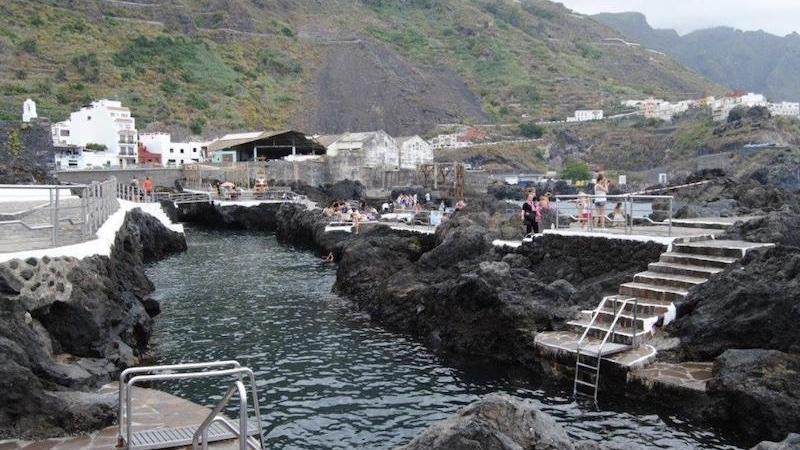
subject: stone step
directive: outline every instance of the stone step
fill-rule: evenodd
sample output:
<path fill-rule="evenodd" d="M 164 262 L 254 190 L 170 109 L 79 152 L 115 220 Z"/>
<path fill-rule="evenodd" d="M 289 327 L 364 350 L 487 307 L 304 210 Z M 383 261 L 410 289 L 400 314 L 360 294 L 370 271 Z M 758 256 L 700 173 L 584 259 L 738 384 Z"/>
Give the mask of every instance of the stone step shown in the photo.
<path fill-rule="evenodd" d="M 581 335 L 588 329 L 587 337 L 600 340 L 608 333 L 610 324 L 599 323 L 595 323 L 589 326 L 590 320 L 579 319 L 578 320 L 568 321 L 567 324 L 571 327 L 573 331 Z M 644 340 L 645 336 L 650 336 L 649 332 L 638 330 L 634 334 L 633 330 L 616 327 L 613 335 L 609 337 L 607 343 L 611 343 L 625 345 L 632 345 L 634 336 L 636 336 L 640 342 Z"/>
<path fill-rule="evenodd" d="M 647 283 L 630 282 L 620 285 L 620 295 L 635 297 L 642 299 L 652 299 L 672 302 L 684 298 L 689 292 L 685 289 L 676 287 L 655 285 Z"/>
<path fill-rule="evenodd" d="M 714 256 L 718 256 L 736 258 L 741 258 L 744 251 L 742 247 L 734 244 L 726 244 L 733 241 L 723 241 L 707 240 L 705 241 L 682 243 L 675 243 L 672 248 L 674 252 Z"/>
<path fill-rule="evenodd" d="M 667 274 L 681 275 L 708 279 L 713 275 L 723 271 L 723 269 L 714 267 L 680 264 L 661 262 L 656 262 L 648 264 L 648 270 L 652 272 Z"/>
<path fill-rule="evenodd" d="M 635 323 L 637 332 L 645 329 L 647 321 L 652 322 L 657 320 L 658 316 L 640 316 L 637 311 L 635 318 L 632 310 L 623 310 L 617 322 L 617 329 L 630 331 Z M 612 323 L 617 312 L 610 306 L 605 306 L 603 309 L 598 311 L 597 317 L 595 322 L 606 326 Z M 590 321 L 596 310 L 588 310 L 580 312 L 580 320 Z"/>
<path fill-rule="evenodd" d="M 726 230 L 733 225 L 732 221 L 723 219 L 708 218 L 704 219 L 672 219 L 672 225 L 684 228 L 699 228 L 717 230 Z"/>
<path fill-rule="evenodd" d="M 677 252 L 668 252 L 661 255 L 660 260 L 661 262 L 699 266 L 719 268 L 724 268 L 736 262 L 736 258 L 716 256 L 693 254 Z"/>
<path fill-rule="evenodd" d="M 709 280 L 706 278 L 683 275 L 669 274 L 656 272 L 646 271 L 634 275 L 634 282 L 664 286 L 669 286 L 688 289 Z"/>
<path fill-rule="evenodd" d="M 637 298 L 637 303 L 629 302 L 625 303 L 624 310 L 630 315 L 636 307 L 638 317 L 640 315 L 644 317 L 659 316 L 666 314 L 674 307 L 671 301 L 666 301 L 651 299 L 645 299 Z M 629 296 L 623 296 L 617 295 L 611 297 L 607 303 L 609 309 L 613 303 L 616 303 L 618 308 L 620 308 L 625 298 L 626 299 L 632 298 Z"/>

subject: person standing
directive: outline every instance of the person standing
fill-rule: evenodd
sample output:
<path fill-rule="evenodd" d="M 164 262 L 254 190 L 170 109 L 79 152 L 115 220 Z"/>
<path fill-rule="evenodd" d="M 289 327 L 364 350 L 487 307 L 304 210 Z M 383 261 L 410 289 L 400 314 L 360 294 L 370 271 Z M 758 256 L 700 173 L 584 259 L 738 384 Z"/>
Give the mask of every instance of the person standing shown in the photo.
<path fill-rule="evenodd" d="M 143 188 L 145 195 L 146 201 L 150 201 L 148 199 L 152 198 L 153 187 L 153 183 L 150 177 L 146 177 L 143 183 Z"/>
<path fill-rule="evenodd" d="M 532 234 L 538 234 L 539 232 L 538 225 L 540 221 L 536 219 L 540 214 L 539 204 L 536 200 L 536 190 L 532 190 L 527 193 L 526 201 L 525 201 L 522 206 L 521 216 L 526 228 L 526 237 Z"/>
<path fill-rule="evenodd" d="M 607 200 L 607 196 L 609 188 L 609 180 L 601 173 L 599 173 L 594 188 L 594 192 L 595 196 L 594 201 L 597 212 L 597 217 L 598 225 L 604 228 L 605 226 L 605 207 Z"/>

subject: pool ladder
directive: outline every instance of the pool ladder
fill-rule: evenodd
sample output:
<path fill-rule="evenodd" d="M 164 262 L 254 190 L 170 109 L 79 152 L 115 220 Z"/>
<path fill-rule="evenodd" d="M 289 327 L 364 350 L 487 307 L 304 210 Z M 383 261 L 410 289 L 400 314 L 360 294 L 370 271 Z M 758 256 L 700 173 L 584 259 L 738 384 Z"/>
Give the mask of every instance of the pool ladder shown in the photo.
<path fill-rule="evenodd" d="M 618 310 L 617 305 L 618 300 L 612 300 L 612 307 L 613 319 L 606 329 L 596 327 L 596 323 L 599 316 L 606 311 L 605 306 L 609 299 L 613 299 L 615 297 L 604 297 L 592 316 L 576 346 L 576 356 L 575 375 L 573 389 L 573 397 L 582 396 L 592 398 L 596 406 L 598 396 L 601 362 L 602 358 L 608 354 L 603 351 L 609 339 L 614 343 L 615 330 L 620 319 L 629 304 L 633 305 L 632 336 L 632 342 L 628 349 L 636 345 L 636 317 L 638 306 L 638 298 L 623 298 Z M 602 341 L 597 346 L 596 354 L 582 349 L 585 340 L 592 329 L 599 329 L 605 332 Z M 581 374 L 586 374 L 588 378 L 582 378 Z M 587 357 L 588 361 L 581 357 Z M 581 389 L 588 389 L 590 392 Z"/>
<path fill-rule="evenodd" d="M 119 383 L 119 423 L 117 447 L 130 450 L 148 450 L 172 448 L 192 444 L 193 450 L 197 450 L 200 445 L 206 450 L 209 442 L 235 439 L 239 439 L 239 450 L 255 450 L 264 449 L 263 433 L 254 374 L 249 368 L 243 367 L 236 361 L 218 361 L 214 362 L 182 364 L 128 368 L 121 373 Z M 132 428 L 132 410 L 131 389 L 137 384 L 155 381 L 170 381 L 206 378 L 212 377 L 232 378 L 232 382 L 225 394 L 199 426 L 189 426 L 153 429 L 134 432 Z M 235 395 L 239 398 L 239 421 L 232 421 L 221 414 L 223 409 Z M 255 420 L 248 419 L 248 393 L 244 383 L 246 378 L 249 382 L 255 416 Z M 256 433 L 259 439 L 253 438 Z"/>

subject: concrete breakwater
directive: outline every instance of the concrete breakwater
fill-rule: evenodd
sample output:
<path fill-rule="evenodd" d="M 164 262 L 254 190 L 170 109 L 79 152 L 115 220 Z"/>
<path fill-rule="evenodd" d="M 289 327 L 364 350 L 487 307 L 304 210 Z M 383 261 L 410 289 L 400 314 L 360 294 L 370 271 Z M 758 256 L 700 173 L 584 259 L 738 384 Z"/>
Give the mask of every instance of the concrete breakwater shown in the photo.
<path fill-rule="evenodd" d="M 339 263 L 335 289 L 386 328 L 414 335 L 430 348 L 444 354 L 517 364 L 536 371 L 571 377 L 569 367 L 545 359 L 534 351 L 534 337 L 541 331 L 560 330 L 578 311 L 596 306 L 600 297 L 655 261 L 666 248 L 658 243 L 584 237 L 547 235 L 517 249 L 499 249 L 491 244 L 494 235 L 490 216 L 481 209 L 459 213 L 431 237 L 376 227 L 359 235 L 324 232 L 325 221 L 320 212 L 291 204 L 250 207 L 189 206 L 174 213 L 177 219 L 217 226 L 274 232 L 283 241 L 323 253 L 334 252 Z M 748 444 L 765 439 L 779 441 L 796 428 L 800 414 L 798 397 L 797 329 L 786 322 L 796 320 L 797 272 L 800 250 L 792 245 L 797 242 L 796 213 L 775 212 L 746 230 L 732 230 L 739 235 L 764 236 L 780 245 L 773 249 L 756 252 L 710 279 L 706 285 L 690 291 L 676 321 L 659 332 L 659 351 L 672 361 L 694 360 L 715 361 L 707 391 L 695 392 L 644 383 L 609 372 L 603 390 L 619 399 L 627 398 L 639 407 L 643 400 L 700 421 L 717 423 L 729 429 L 737 428 L 739 439 Z M 744 413 L 738 405 L 744 401 L 755 414 Z M 771 283 L 757 282 L 767 276 Z"/>
<path fill-rule="evenodd" d="M 144 263 L 187 249 L 183 234 L 168 229 L 158 220 L 138 209 L 131 209 L 125 215 L 121 227 L 117 230 L 109 256 L 97 255 L 80 258 L 67 256 L 13 259 L 0 263 L 0 360 L 4 361 L 0 366 L 0 437 L 37 437 L 69 434 L 95 429 L 112 423 L 116 418 L 116 398 L 95 393 L 99 387 L 114 379 L 122 369 L 140 363 L 147 349 L 154 316 L 159 312 L 159 304 L 148 297 L 154 287 L 144 274 Z"/>

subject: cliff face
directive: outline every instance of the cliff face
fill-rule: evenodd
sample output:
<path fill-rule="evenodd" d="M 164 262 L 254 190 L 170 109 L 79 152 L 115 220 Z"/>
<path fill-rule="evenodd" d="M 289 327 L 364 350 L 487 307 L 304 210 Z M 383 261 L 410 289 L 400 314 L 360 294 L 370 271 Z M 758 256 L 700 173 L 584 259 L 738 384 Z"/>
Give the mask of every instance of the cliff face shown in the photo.
<path fill-rule="evenodd" d="M 137 209 L 128 213 L 118 233 L 110 256 L 94 256 L 80 260 L 69 257 L 13 260 L 0 264 L 0 360 L 5 361 L 0 367 L 0 437 L 47 436 L 78 432 L 110 424 L 116 416 L 116 399 L 88 392 L 112 380 L 123 369 L 139 362 L 147 347 L 153 323 L 150 315 L 158 312 L 156 301 L 147 298 L 154 287 L 144 274 L 144 263 L 187 248 L 183 235 L 166 229 L 161 223 Z"/>
<path fill-rule="evenodd" d="M 51 178 L 48 171 L 54 160 L 52 138 L 50 134 L 50 123 L 46 121 L 36 121 L 25 123 L 18 121 L 0 121 L 0 184 L 20 184 L 43 183 L 48 182 Z"/>

